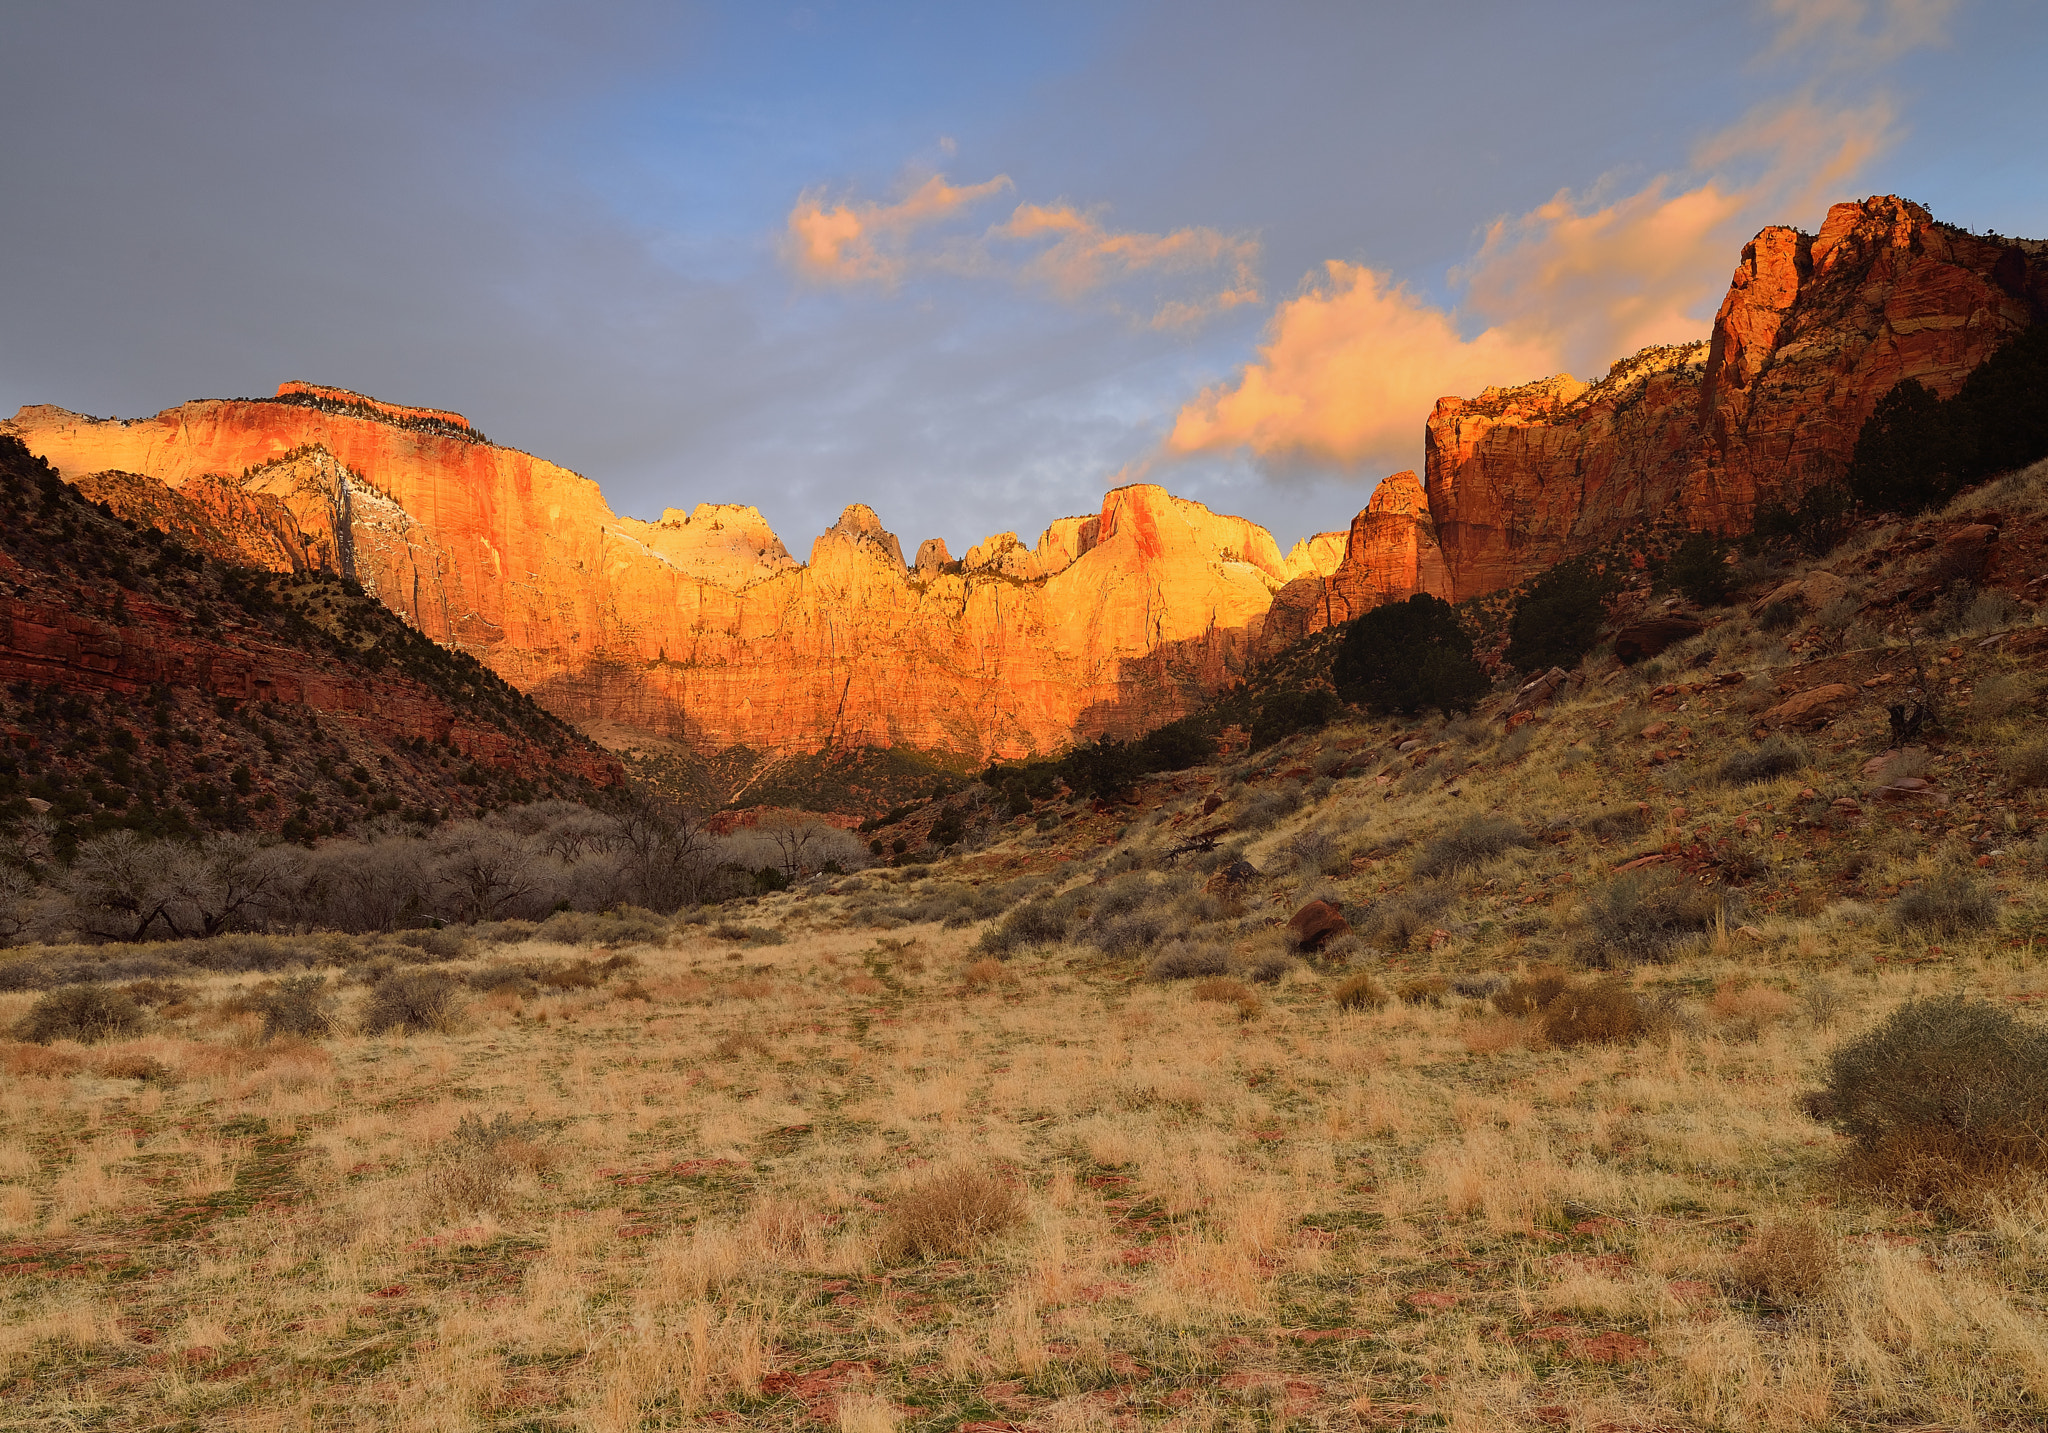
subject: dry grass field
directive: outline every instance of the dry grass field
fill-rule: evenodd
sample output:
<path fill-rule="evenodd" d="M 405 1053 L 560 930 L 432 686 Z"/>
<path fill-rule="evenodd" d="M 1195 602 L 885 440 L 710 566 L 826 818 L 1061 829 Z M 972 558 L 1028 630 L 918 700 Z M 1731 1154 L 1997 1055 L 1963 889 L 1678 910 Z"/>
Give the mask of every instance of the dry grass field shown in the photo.
<path fill-rule="evenodd" d="M 2037 1044 L 2048 990 L 2048 746 L 2040 738 L 2048 626 L 2010 593 L 1949 591 L 1933 615 L 1886 618 L 1928 544 L 1878 530 L 1832 559 L 1848 584 L 1823 606 L 1752 602 L 1635 669 L 1596 659 L 1537 721 L 1358 721 L 1144 785 L 1130 805 L 1055 803 L 989 827 L 945 860 L 834 878 L 566 946 L 516 922 L 429 937 L 257 936 L 165 975 L 112 974 L 137 947 L 7 950 L 1 985 L 0 1426 L 56 1429 L 1086 1429 L 2031 1430 L 2048 1426 L 2048 1101 L 2023 1102 L 2003 1154 L 1965 1169 L 1940 1143 L 1866 1148 L 1809 1115 L 1836 1052 L 1927 997 L 1965 995 Z M 1929 523 L 2001 503 L 2009 546 L 2048 532 L 2048 466 Z M 1891 751 L 1885 695 L 1912 685 L 1939 693 L 1945 731 Z M 1804 732 L 1761 731 L 1768 707 L 1826 682 L 1857 695 Z M 1319 896 L 1351 927 L 1307 952 L 1282 923 Z M 1745 578 L 1766 594 L 1799 571 Z"/>
<path fill-rule="evenodd" d="M 0 1134 L 5 1422 L 9 1427 L 430 1428 L 902 1427 L 2022 1428 L 2048 1408 L 2048 1200 L 2022 1186 L 1964 1213 L 1895 1208 L 1845 1194 L 1829 1172 L 1839 1141 L 1796 1109 L 1819 1046 L 1913 994 L 1962 988 L 2000 999 L 2048 994 L 2048 973 L 2031 950 L 1981 940 L 1926 964 L 1854 960 L 1855 931 L 1825 919 L 1793 921 L 1769 959 L 1704 956 L 1637 979 L 1679 997 L 1675 1023 L 1641 1043 L 1544 1049 L 1520 1023 L 1455 994 L 1340 1010 L 1329 979 L 1304 967 L 1255 992 L 1140 983 L 1066 947 L 978 963 L 969 932 L 834 930 L 827 901 L 787 902 L 784 945 L 731 947 L 702 937 L 636 952 L 630 978 L 560 995 L 476 997 L 444 1033 L 262 1042 L 256 1015 L 232 1013 L 247 977 L 195 980 L 152 1035 L 90 1046 L 7 1046 Z M 571 951 L 508 948 L 494 959 L 565 960 Z"/>

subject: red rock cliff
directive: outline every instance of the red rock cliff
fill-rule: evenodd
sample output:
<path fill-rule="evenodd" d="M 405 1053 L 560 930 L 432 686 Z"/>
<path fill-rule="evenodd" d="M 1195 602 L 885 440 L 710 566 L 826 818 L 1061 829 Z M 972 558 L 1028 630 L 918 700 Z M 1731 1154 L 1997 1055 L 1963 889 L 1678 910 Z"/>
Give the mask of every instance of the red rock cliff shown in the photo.
<path fill-rule="evenodd" d="M 1896 382 L 1910 376 L 1946 396 L 2007 337 L 2048 313 L 2048 243 L 1977 237 L 1936 221 L 1920 206 L 1889 196 L 1834 206 L 1815 237 L 1782 226 L 1763 230 L 1745 249 L 1707 343 L 1643 351 L 1591 386 L 1565 376 L 1467 399 L 1441 399 L 1426 428 L 1428 502 L 1459 599 L 1498 589 L 1611 539 L 1634 523 L 1670 516 L 1696 528 L 1730 532 L 1745 529 L 1758 506 L 1840 475 L 1871 409 Z"/>
<path fill-rule="evenodd" d="M 559 713 L 584 722 L 672 734 L 698 749 L 814 750 L 829 745 L 906 745 L 983 757 L 1055 750 L 1079 736 L 1140 731 L 1191 710 L 1251 661 L 1272 596 L 1292 578 L 1322 571 L 1335 540 L 1322 537 L 1284 558 L 1265 529 L 1143 484 L 1110 492 L 1097 515 L 1056 521 L 1032 549 L 1001 533 L 953 564 L 935 549 L 914 569 L 872 510 L 855 504 L 798 565 L 752 508 L 703 506 L 650 523 L 614 515 L 590 480 L 528 455 L 486 444 L 448 415 L 300 395 L 282 400 L 197 401 L 136 422 L 90 419 L 55 408 L 26 408 L 3 427 L 126 515 L 182 532 L 200 546 L 280 571 L 310 566 L 349 574 L 431 637 L 469 651 Z"/>

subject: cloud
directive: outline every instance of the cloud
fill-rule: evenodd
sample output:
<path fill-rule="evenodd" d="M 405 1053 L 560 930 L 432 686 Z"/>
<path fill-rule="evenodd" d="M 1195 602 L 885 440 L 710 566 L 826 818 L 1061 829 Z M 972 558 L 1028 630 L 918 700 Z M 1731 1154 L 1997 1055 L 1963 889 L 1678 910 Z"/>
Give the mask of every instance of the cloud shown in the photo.
<path fill-rule="evenodd" d="M 1335 260 L 1300 295 L 1280 305 L 1258 357 L 1232 386 L 1210 388 L 1182 409 L 1166 444 L 1172 454 L 1245 447 L 1265 458 L 1343 465 L 1398 452 L 1414 443 L 1421 417 L 1440 395 L 1544 374 L 1558 357 L 1551 346 L 1493 327 L 1470 339 L 1461 337 L 1451 317 L 1377 271 Z"/>
<path fill-rule="evenodd" d="M 990 241 L 1043 245 L 1017 265 L 1019 278 L 1041 284 L 1068 301 L 1142 274 L 1172 275 L 1217 272 L 1223 279 L 1218 288 L 1195 299 L 1167 301 L 1155 313 L 1150 323 L 1157 328 L 1185 327 L 1226 309 L 1261 300 L 1255 270 L 1260 250 L 1257 240 L 1226 235 L 1208 227 L 1190 227 L 1163 234 L 1111 231 L 1093 215 L 1068 204 L 1020 204 L 1007 222 L 988 231 Z"/>
<path fill-rule="evenodd" d="M 1762 222 L 1807 215 L 1832 198 L 1894 139 L 1894 107 L 1880 91 L 1851 104 L 1824 98 L 1817 78 L 1764 105 L 1694 146 L 1686 176 L 1661 173 L 1628 193 L 1605 181 L 1580 194 L 1562 189 L 1541 206 L 1488 224 L 1473 259 L 1449 273 L 1463 300 L 1457 308 L 1436 307 L 1371 269 L 1335 262 L 1276 311 L 1258 355 L 1231 384 L 1211 387 L 1183 407 L 1166 442 L 1169 454 L 1242 450 L 1274 468 L 1312 463 L 1359 469 L 1410 461 L 1435 398 L 1531 380 L 1568 367 L 1590 374 L 1643 347 L 1701 337 L 1725 285 L 1733 248 Z M 1781 27 L 1770 54 L 1824 50 L 1829 74 L 1850 61 L 1864 70 L 1940 37 L 1950 0 L 1770 0 Z"/>
<path fill-rule="evenodd" d="M 999 175 L 983 183 L 954 187 L 941 176 L 932 174 L 896 203 L 848 202 L 828 205 L 822 190 L 805 190 L 788 215 L 784 257 L 800 273 L 816 282 L 842 284 L 873 283 L 893 285 L 901 280 L 911 263 L 910 243 L 917 231 L 944 222 L 976 204 L 1013 187 L 1007 176 Z"/>
<path fill-rule="evenodd" d="M 1150 296 L 1148 325 L 1161 329 L 1189 328 L 1220 312 L 1263 299 L 1256 274 L 1259 241 L 1198 226 L 1161 233 L 1111 230 L 1100 213 L 1067 203 L 1018 203 L 1008 218 L 977 232 L 934 232 L 1012 185 L 1005 175 L 976 185 L 955 186 L 934 174 L 893 203 L 828 202 L 822 190 L 805 190 L 789 213 L 783 251 L 786 262 L 804 277 L 821 284 L 895 286 L 916 271 L 999 279 L 1042 288 L 1070 304 L 1105 291 L 1125 292 L 1137 280 L 1202 280 L 1173 297 Z M 1112 298 L 1110 308 L 1123 312 L 1122 300 Z"/>

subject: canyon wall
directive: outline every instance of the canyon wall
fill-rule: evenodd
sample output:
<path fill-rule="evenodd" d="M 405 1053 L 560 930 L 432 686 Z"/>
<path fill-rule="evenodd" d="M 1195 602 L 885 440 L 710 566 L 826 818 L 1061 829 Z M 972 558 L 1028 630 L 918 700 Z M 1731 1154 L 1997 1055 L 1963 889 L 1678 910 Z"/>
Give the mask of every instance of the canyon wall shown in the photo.
<path fill-rule="evenodd" d="M 1841 475 L 1870 409 L 1902 377 L 1949 394 L 2002 340 L 2048 313 L 2048 243 L 1971 236 L 1894 197 L 1834 206 L 1817 235 L 1767 228 L 1748 245 L 1707 340 L 1639 352 L 1590 385 L 1564 375 L 1438 403 L 1426 426 L 1426 484 L 1407 472 L 1384 480 L 1344 534 L 1320 533 L 1283 554 L 1265 528 L 1139 484 L 1109 492 L 1098 513 L 1056 520 L 1030 547 L 1014 532 L 993 534 L 956 560 L 937 539 L 918 545 L 914 563 L 868 507 L 852 505 L 800 563 L 752 507 L 704 504 L 650 522 L 614 515 L 591 480 L 528 454 L 490 444 L 459 413 L 399 406 L 333 388 L 288 382 L 274 398 L 193 402 L 132 422 L 29 406 L 1 425 L 120 515 L 176 532 L 211 555 L 277 570 L 324 569 L 352 578 L 430 637 L 474 654 L 513 684 L 590 730 L 651 731 L 705 752 L 903 745 L 983 759 L 1048 752 L 1097 734 L 1131 735 L 1193 710 L 1258 660 L 1309 633 L 1419 591 L 1458 600 L 1502 588 L 1648 521 L 1741 532 L 1759 505 Z"/>
<path fill-rule="evenodd" d="M 1920 205 L 1887 195 L 1831 208 L 1818 235 L 1768 227 L 1746 246 L 1706 343 L 1644 350 L 1590 386 L 1566 376 L 1439 402 L 1426 427 L 1428 504 L 1459 599 L 1507 587 L 1643 522 L 1669 518 L 1695 530 L 1745 532 L 1757 508 L 1842 475 L 1864 420 L 1897 381 L 1914 377 L 1945 397 L 2006 338 L 2048 314 L 2048 243 L 1977 236 L 1935 221 Z"/>
<path fill-rule="evenodd" d="M 51 407 L 27 407 L 3 427 L 120 515 L 176 532 L 211 554 L 276 570 L 323 569 L 349 576 L 434 639 L 468 651 L 557 712 L 595 727 L 660 732 L 702 751 L 906 745 L 982 758 L 1050 751 L 1098 733 L 1129 735 L 1192 710 L 1254 661 L 1273 596 L 1297 578 L 1320 579 L 1356 555 L 1325 534 L 1284 556 L 1266 529 L 1142 484 L 1108 493 L 1099 513 L 1056 521 L 1033 548 L 1002 532 L 953 561 L 941 544 L 924 544 L 914 568 L 871 510 L 854 504 L 799 564 L 752 507 L 703 505 L 649 522 L 613 515 L 593 482 L 538 458 L 483 442 L 458 416 L 292 385 L 276 400 L 204 400 L 135 421 L 92 419 Z"/>

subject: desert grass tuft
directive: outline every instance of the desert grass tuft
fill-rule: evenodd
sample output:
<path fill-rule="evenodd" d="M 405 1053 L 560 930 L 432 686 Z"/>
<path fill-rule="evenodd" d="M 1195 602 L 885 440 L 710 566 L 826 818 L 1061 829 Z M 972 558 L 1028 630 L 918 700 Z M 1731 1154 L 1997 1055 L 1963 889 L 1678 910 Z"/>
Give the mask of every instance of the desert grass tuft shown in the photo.
<path fill-rule="evenodd" d="M 890 1200 L 877 1243 L 877 1255 L 885 1264 L 962 1257 L 977 1253 L 987 1241 L 1023 1223 L 1025 1203 L 1017 1184 L 1002 1172 L 971 1164 L 960 1164 L 940 1171 L 905 1187 Z"/>

